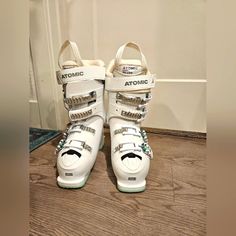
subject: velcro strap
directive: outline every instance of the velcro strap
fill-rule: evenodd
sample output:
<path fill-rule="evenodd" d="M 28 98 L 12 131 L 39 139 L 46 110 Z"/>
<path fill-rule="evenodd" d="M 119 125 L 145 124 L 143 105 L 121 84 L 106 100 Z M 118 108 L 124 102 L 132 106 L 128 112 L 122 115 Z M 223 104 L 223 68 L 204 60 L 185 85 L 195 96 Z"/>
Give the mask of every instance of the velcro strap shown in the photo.
<path fill-rule="evenodd" d="M 109 91 L 132 91 L 139 90 L 150 89 L 154 87 L 155 85 L 155 75 L 141 75 L 137 76 L 119 77 L 113 77 L 115 78 L 108 77 L 106 78 L 105 89 Z"/>
<path fill-rule="evenodd" d="M 69 113 L 69 117 L 71 121 L 77 121 L 86 119 L 93 116 L 97 115 L 102 117 L 103 113 L 103 106 L 101 102 L 99 103 L 97 102 L 93 104 L 81 109 L 74 110 L 70 110 Z"/>
<path fill-rule="evenodd" d="M 77 82 L 83 80 L 105 80 L 105 69 L 104 67 L 96 66 L 83 66 L 79 67 L 76 67 L 68 69 L 61 70 L 56 72 L 58 84 L 64 84 L 72 82 Z"/>

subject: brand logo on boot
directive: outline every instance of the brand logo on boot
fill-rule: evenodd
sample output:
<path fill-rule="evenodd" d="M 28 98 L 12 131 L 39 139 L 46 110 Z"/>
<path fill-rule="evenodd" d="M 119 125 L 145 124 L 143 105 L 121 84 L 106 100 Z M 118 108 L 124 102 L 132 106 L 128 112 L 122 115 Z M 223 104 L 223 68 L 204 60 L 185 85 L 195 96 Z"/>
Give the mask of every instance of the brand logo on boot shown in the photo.
<path fill-rule="evenodd" d="M 125 82 L 125 86 L 137 85 L 144 84 L 148 84 L 148 80 L 141 80 L 137 81 L 129 81 Z"/>
<path fill-rule="evenodd" d="M 78 76 L 83 76 L 84 74 L 84 72 L 82 71 L 80 72 L 79 72 L 64 74 L 62 75 L 62 79 L 64 79 Z"/>
<path fill-rule="evenodd" d="M 122 66 L 122 73 L 126 74 L 130 74 L 130 75 L 139 73 L 140 71 L 139 72 L 140 69 L 136 66 Z"/>
<path fill-rule="evenodd" d="M 119 66 L 116 70 L 120 73 L 127 75 L 137 75 L 142 73 L 143 71 L 143 67 L 139 65 L 119 65 Z"/>

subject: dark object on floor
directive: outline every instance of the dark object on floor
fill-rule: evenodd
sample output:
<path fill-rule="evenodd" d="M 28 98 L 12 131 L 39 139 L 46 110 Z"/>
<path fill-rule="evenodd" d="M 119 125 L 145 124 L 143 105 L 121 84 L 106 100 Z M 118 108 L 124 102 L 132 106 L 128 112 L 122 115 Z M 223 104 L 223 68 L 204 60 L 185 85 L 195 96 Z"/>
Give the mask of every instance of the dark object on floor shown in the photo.
<path fill-rule="evenodd" d="M 60 134 L 60 131 L 50 130 L 34 128 L 30 128 L 29 132 L 30 144 L 30 152 L 37 148 L 43 144 L 47 142 L 53 138 Z"/>

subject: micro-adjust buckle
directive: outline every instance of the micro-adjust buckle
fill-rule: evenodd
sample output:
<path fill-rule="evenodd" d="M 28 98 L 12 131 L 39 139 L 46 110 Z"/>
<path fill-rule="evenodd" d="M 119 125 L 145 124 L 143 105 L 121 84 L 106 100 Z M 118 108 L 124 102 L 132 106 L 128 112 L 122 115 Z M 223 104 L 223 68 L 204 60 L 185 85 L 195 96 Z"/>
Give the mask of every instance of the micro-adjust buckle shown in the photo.
<path fill-rule="evenodd" d="M 143 152 L 144 153 L 151 159 L 153 159 L 153 153 L 151 148 L 149 144 L 148 145 L 148 140 L 146 131 L 143 129 L 139 131 L 141 132 L 140 133 L 142 137 L 144 142 L 140 145 L 141 148 Z"/>
<path fill-rule="evenodd" d="M 141 111 L 141 112 L 146 114 L 147 112 L 147 108 L 146 104 L 142 105 L 138 105 L 136 109 L 140 111 Z"/>
<path fill-rule="evenodd" d="M 148 143 L 145 142 L 140 145 L 140 146 L 144 154 L 148 156 L 148 158 L 153 159 L 153 153 L 151 148 Z"/>
<path fill-rule="evenodd" d="M 122 152 L 127 151 L 139 151 L 140 153 L 141 149 L 141 148 L 137 146 L 136 145 L 135 143 L 131 142 L 126 142 L 128 143 L 123 143 L 118 145 L 118 146 L 115 147 L 114 152 L 114 153 L 118 151 Z"/>
<path fill-rule="evenodd" d="M 145 98 L 130 96 L 126 96 L 122 94 L 119 91 L 116 95 L 116 100 L 124 104 L 136 105 L 141 106 L 139 105 L 144 105 L 149 101 L 150 101 L 152 97 L 150 92 L 148 93 L 146 93 L 146 97 Z"/>
<path fill-rule="evenodd" d="M 137 130 L 135 127 L 122 127 L 121 129 L 117 129 L 114 131 L 114 135 L 118 134 L 127 135 L 131 135 L 139 137 L 141 136 L 140 132 L 138 131 Z"/>
<path fill-rule="evenodd" d="M 66 106 L 67 109 L 71 109 L 73 106 L 80 105 L 94 101 L 96 101 L 97 97 L 96 93 L 97 92 L 93 91 L 91 92 L 87 95 L 81 96 L 82 95 L 71 96 L 73 97 L 64 98 L 64 102 Z"/>
<path fill-rule="evenodd" d="M 151 92 L 147 92 L 149 93 L 146 93 L 146 97 L 143 99 L 145 102 L 149 102 L 152 98 Z"/>

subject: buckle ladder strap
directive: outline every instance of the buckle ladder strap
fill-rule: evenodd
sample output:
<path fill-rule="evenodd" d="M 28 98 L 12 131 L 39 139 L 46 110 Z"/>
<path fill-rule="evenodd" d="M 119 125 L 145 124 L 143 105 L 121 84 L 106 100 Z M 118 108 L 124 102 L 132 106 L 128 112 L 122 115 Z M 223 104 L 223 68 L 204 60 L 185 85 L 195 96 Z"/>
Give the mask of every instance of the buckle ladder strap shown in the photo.
<path fill-rule="evenodd" d="M 115 66 L 119 65 L 120 63 L 120 61 L 123 55 L 123 53 L 126 47 L 132 48 L 137 50 L 140 53 L 141 57 L 141 62 L 143 67 L 146 68 L 147 68 L 147 64 L 146 59 L 144 55 L 141 50 L 141 49 L 136 43 L 132 42 L 129 42 L 125 44 L 120 47 L 117 52 L 115 60 Z"/>
<path fill-rule="evenodd" d="M 116 102 L 117 101 L 124 104 L 136 106 L 145 105 L 150 101 L 152 97 L 150 92 L 145 94 L 145 98 L 140 96 L 135 96 L 125 95 L 119 92 L 115 94 L 116 98 Z"/>
<path fill-rule="evenodd" d="M 62 139 L 57 146 L 56 150 L 56 154 L 57 153 L 63 149 L 66 148 L 72 149 L 70 148 L 79 149 L 81 152 L 84 149 L 89 151 L 90 153 L 92 150 L 91 146 L 90 146 L 83 141 L 71 139 L 71 140 L 66 139 Z M 80 145 L 77 144 L 79 143 Z"/>
<path fill-rule="evenodd" d="M 69 134 L 76 132 L 77 134 L 77 132 L 81 133 L 83 131 L 90 132 L 88 133 L 95 134 L 96 130 L 90 127 L 86 126 L 82 124 L 76 124 L 70 127 L 70 129 L 66 132 Z"/>
<path fill-rule="evenodd" d="M 71 149 L 72 148 L 79 149 L 81 151 L 84 149 L 90 152 L 92 151 L 92 147 L 85 143 L 84 141 L 78 140 L 72 139 L 74 140 L 69 140 L 65 142 L 64 146 L 61 148 L 67 148 Z"/>
<path fill-rule="evenodd" d="M 70 97 L 68 97 L 64 99 L 64 103 L 69 107 L 67 108 L 70 108 L 77 105 L 81 105 L 86 103 L 91 102 L 96 100 L 97 96 L 95 92 L 92 92 L 83 96 L 82 95 L 78 95 Z"/>
<path fill-rule="evenodd" d="M 125 135 L 131 135 L 139 137 L 142 137 L 140 131 L 141 130 L 139 130 L 135 127 L 123 127 L 119 129 L 117 129 L 114 131 L 114 135 L 120 134 Z"/>
<path fill-rule="evenodd" d="M 112 117 L 120 117 L 124 119 L 133 121 L 137 122 L 141 122 L 145 117 L 147 113 L 145 106 L 143 110 L 139 110 L 129 109 L 128 108 L 123 106 L 119 106 L 116 104 L 113 105 L 109 106 L 109 115 L 108 120 Z"/>
<path fill-rule="evenodd" d="M 103 119 L 103 106 L 101 102 L 97 102 L 84 108 L 74 110 L 70 110 L 69 113 L 69 117 L 71 121 L 77 121 L 86 119 L 90 117 L 95 116 L 97 115 L 102 117 Z"/>
<path fill-rule="evenodd" d="M 100 66 L 80 66 L 82 67 L 77 67 L 66 69 L 61 70 L 56 72 L 58 84 L 66 84 L 72 82 L 77 82 L 83 80 L 105 80 L 105 68 Z"/>
<path fill-rule="evenodd" d="M 128 143 L 123 143 L 118 145 L 118 146 L 115 147 L 114 152 L 115 154 L 118 150 L 119 152 L 132 151 L 137 151 L 141 152 L 142 150 L 141 148 L 134 143 L 132 142 L 126 142 Z"/>
<path fill-rule="evenodd" d="M 64 97 L 64 101 L 66 109 L 70 109 L 75 106 L 84 104 L 98 100 L 103 98 L 103 88 L 101 87 L 102 88 L 97 88 L 90 92 L 87 92 L 83 94 L 81 93 L 79 93 L 75 95 L 69 96 L 65 98 Z"/>
<path fill-rule="evenodd" d="M 72 52 L 76 63 L 79 66 L 83 66 L 82 60 L 76 43 L 68 40 L 66 40 L 61 47 L 59 52 L 58 61 L 58 65 L 61 70 L 62 68 L 62 54 L 67 47 L 70 46 Z"/>
<path fill-rule="evenodd" d="M 138 75 L 140 76 L 124 77 L 117 77 L 113 78 L 109 77 L 106 78 L 105 89 L 109 91 L 118 91 L 116 92 L 125 91 L 132 91 L 148 89 L 155 87 L 155 75 Z"/>
<path fill-rule="evenodd" d="M 153 159 L 153 153 L 150 146 L 149 147 L 148 143 L 143 143 L 140 145 L 135 145 L 137 144 L 130 142 L 126 142 L 128 143 L 124 143 L 120 144 L 114 148 L 114 153 L 118 152 L 118 151 L 122 153 L 123 152 L 129 151 L 136 152 L 134 151 L 143 152 L 149 159 Z"/>

